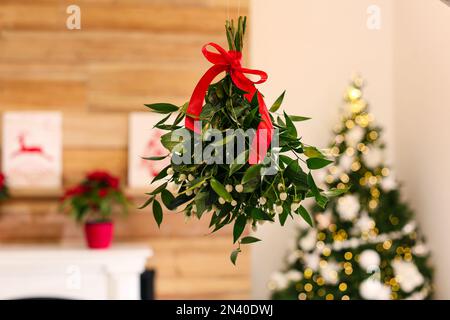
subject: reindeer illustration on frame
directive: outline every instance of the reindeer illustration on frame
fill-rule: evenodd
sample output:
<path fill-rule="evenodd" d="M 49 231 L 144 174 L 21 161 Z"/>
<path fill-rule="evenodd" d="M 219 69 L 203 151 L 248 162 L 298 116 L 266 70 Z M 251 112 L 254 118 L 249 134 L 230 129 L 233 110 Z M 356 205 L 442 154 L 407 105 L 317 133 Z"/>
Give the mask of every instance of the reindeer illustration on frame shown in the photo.
<path fill-rule="evenodd" d="M 161 143 L 160 138 L 163 133 L 161 129 L 151 128 L 161 119 L 157 116 L 147 112 L 135 112 L 130 114 L 129 121 L 129 142 L 128 175 L 128 183 L 130 188 L 141 189 L 149 186 L 154 177 L 171 162 L 169 158 L 161 161 L 150 161 L 143 159 L 143 157 L 158 156 L 162 156 L 168 153 Z"/>
<path fill-rule="evenodd" d="M 62 121 L 61 114 L 57 112 L 6 112 L 3 117 L 3 135 L 2 168 L 8 179 L 9 185 L 13 188 L 56 188 L 61 186 L 61 175 L 62 171 L 61 156 L 61 129 Z"/>

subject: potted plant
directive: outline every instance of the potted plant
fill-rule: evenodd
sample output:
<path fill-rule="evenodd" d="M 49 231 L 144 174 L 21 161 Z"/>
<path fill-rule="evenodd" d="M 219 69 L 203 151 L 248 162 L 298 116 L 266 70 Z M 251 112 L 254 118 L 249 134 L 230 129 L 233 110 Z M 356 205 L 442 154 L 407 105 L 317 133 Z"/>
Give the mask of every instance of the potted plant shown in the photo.
<path fill-rule="evenodd" d="M 117 205 L 126 213 L 128 201 L 120 187 L 120 183 L 119 179 L 104 171 L 96 171 L 87 174 L 81 183 L 67 190 L 64 195 L 62 201 L 63 208 L 69 210 L 74 218 L 78 223 L 84 222 L 84 228 L 86 240 L 89 248 L 94 249 L 105 249 L 109 247 L 112 242 L 114 227 L 111 217 L 113 211 L 113 207 Z"/>
<path fill-rule="evenodd" d="M 6 183 L 6 179 L 3 173 L 0 172 L 0 201 L 3 201 L 9 198 L 9 193 L 8 188 Z"/>

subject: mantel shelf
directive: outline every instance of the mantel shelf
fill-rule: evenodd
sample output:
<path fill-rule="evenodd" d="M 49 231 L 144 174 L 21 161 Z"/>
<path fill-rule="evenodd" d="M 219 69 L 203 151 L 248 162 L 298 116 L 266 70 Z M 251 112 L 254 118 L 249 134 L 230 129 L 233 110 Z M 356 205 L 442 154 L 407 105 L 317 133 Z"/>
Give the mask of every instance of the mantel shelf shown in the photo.
<path fill-rule="evenodd" d="M 48 189 L 42 188 L 43 189 L 35 188 L 20 188 L 15 189 L 10 189 L 10 194 L 13 199 L 58 199 L 62 197 L 64 193 L 63 189 L 55 188 L 46 188 Z M 125 188 L 125 194 L 132 198 L 144 198 L 148 196 L 144 193 L 147 193 L 151 190 L 129 188 Z"/>

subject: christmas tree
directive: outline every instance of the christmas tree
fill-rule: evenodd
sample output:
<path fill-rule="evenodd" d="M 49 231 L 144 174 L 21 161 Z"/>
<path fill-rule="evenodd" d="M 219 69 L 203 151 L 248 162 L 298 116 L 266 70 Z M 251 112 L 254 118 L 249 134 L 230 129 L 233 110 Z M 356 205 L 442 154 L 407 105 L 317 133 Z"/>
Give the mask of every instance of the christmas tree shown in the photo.
<path fill-rule="evenodd" d="M 367 103 L 362 96 L 363 80 L 355 76 L 345 95 L 345 110 L 340 123 L 334 130 L 336 135 L 330 146 L 329 153 L 336 159 L 335 164 L 323 171 L 323 185 L 332 188 L 349 188 L 349 192 L 339 198 L 332 199 L 325 211 L 316 205 L 312 209 L 316 224 L 314 228 L 301 227 L 294 249 L 287 257 L 287 266 L 284 271 L 274 273 L 269 284 L 273 299 L 291 299 L 308 300 L 317 299 L 337 300 L 360 299 L 380 300 L 397 299 L 426 299 L 432 296 L 432 270 L 429 265 L 429 252 L 413 218 L 413 212 L 401 199 L 399 188 L 392 172 L 384 162 L 384 145 L 380 137 L 381 129 L 374 124 L 373 115 L 369 112 Z"/>

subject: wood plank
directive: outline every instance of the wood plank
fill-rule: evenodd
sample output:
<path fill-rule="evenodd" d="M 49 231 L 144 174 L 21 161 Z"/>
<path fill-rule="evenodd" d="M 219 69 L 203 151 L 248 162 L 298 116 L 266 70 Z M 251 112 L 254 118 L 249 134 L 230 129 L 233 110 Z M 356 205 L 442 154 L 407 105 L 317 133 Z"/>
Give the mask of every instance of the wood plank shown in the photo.
<path fill-rule="evenodd" d="M 204 6 L 187 6 L 173 3 L 149 2 L 136 3 L 123 1 L 106 2 L 76 1 L 81 10 L 81 30 L 86 31 L 109 30 L 136 30 L 156 32 L 199 33 L 212 34 L 224 31 L 224 23 L 228 16 L 237 12 L 239 8 L 212 5 Z M 50 30 L 67 30 L 66 23 L 68 16 L 65 8 L 74 1 L 44 4 L 42 3 L 0 3 L 0 27 L 4 30 L 31 30 L 35 31 Z M 247 14 L 245 7 L 240 9 L 241 14 Z"/>
<path fill-rule="evenodd" d="M 115 110 L 120 111 L 147 111 L 143 104 L 165 101 L 171 102 L 180 105 L 188 101 L 196 82 L 200 79 L 203 71 L 207 69 L 207 64 L 204 62 L 197 65 L 186 65 L 182 66 L 178 65 L 142 65 L 118 64 L 111 66 L 96 66 L 89 69 L 89 94 L 88 101 L 90 110 L 97 111 Z"/>
<path fill-rule="evenodd" d="M 116 233 L 119 239 L 142 238 L 162 238 L 178 236 L 189 237 L 194 237 L 201 236 L 206 243 L 217 236 L 228 235 L 231 240 L 232 227 L 226 227 L 211 235 L 208 227 L 209 223 L 208 215 L 201 220 L 193 219 L 187 221 L 182 213 L 165 213 L 163 223 L 159 229 L 154 220 L 151 207 L 143 209 L 130 209 L 128 216 L 117 220 Z M 134 202 L 135 207 L 139 206 L 145 201 L 139 200 Z"/>
<path fill-rule="evenodd" d="M 201 236 L 191 237 L 179 237 L 167 239 L 157 238 L 148 240 L 149 246 L 151 246 L 155 253 L 154 258 L 150 259 L 147 267 L 152 268 L 157 268 L 159 277 L 194 277 L 201 276 L 205 277 L 238 276 L 250 276 L 250 250 L 245 250 L 239 258 L 238 267 L 233 266 L 230 262 L 229 256 L 234 247 L 231 243 L 231 238 L 227 235 L 218 235 L 206 238 Z"/>
<path fill-rule="evenodd" d="M 81 111 L 86 109 L 87 102 L 86 93 L 86 86 L 84 81 L 74 80 L 31 79 L 0 79 L 0 111 L 13 110 L 37 110 L 41 109 L 50 110 L 77 110 Z"/>
<path fill-rule="evenodd" d="M 250 282 L 248 277 L 223 277 L 215 278 L 193 277 L 191 278 L 177 278 L 175 282 L 170 278 L 166 280 L 165 278 L 157 279 L 156 286 L 158 294 L 162 296 L 174 296 L 178 299 L 190 298 L 194 294 L 203 297 L 203 299 L 211 299 L 225 293 L 229 295 L 240 294 L 250 291 Z"/>
<path fill-rule="evenodd" d="M 68 112 L 63 114 L 64 118 L 63 125 L 64 147 L 71 149 L 84 149 L 82 150 L 92 149 L 96 152 L 100 149 L 126 149 L 128 145 L 128 115 L 115 113 L 91 113 Z"/>
<path fill-rule="evenodd" d="M 216 35 L 168 34 L 133 32 L 96 32 L 92 31 L 72 32 L 63 31 L 59 32 L 3 31 L 0 35 L 0 62 L 6 63 L 69 63 L 105 63 L 110 62 L 157 63 L 198 63 L 204 60 L 201 54 L 201 48 L 206 42 L 216 41 L 225 46 L 223 33 Z"/>
<path fill-rule="evenodd" d="M 79 149 L 65 149 L 63 155 L 63 173 L 64 171 L 63 181 L 65 185 L 72 185 L 78 183 L 80 180 L 87 172 L 100 169 L 109 171 L 112 174 L 122 177 L 126 177 L 127 167 L 127 154 L 126 149 L 113 149 L 97 150 L 93 153 L 92 150 L 81 148 Z"/>

